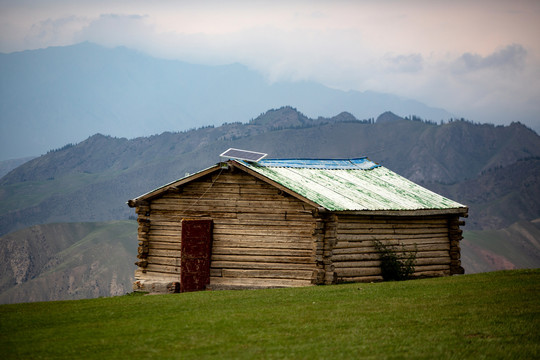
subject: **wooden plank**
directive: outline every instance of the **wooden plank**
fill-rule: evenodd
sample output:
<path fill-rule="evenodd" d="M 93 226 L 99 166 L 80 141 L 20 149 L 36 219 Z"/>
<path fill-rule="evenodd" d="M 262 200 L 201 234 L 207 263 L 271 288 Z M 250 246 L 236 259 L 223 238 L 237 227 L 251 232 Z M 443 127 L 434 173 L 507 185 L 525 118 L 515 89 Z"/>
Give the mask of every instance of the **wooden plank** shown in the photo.
<path fill-rule="evenodd" d="M 313 241 L 310 239 L 302 239 L 278 238 L 272 237 L 270 240 L 258 237 L 250 237 L 250 240 L 243 237 L 234 238 L 230 239 L 226 237 L 214 237 L 213 246 L 217 247 L 258 248 L 292 249 L 305 250 L 311 250 L 313 247 Z"/>
<path fill-rule="evenodd" d="M 269 199 L 266 201 L 259 199 L 224 199 L 202 198 L 189 198 L 185 197 L 174 201 L 154 201 L 151 206 L 152 211 L 160 210 L 183 209 L 194 205 L 218 208 L 227 208 L 227 207 L 247 209 L 269 209 L 296 210 L 306 210 L 306 205 L 298 201 L 292 201 L 285 198 L 277 199 Z"/>
<path fill-rule="evenodd" d="M 402 216 L 406 217 L 417 216 L 440 216 L 457 215 L 467 217 L 468 208 L 451 208 L 449 209 L 429 209 L 407 210 L 362 210 L 344 211 L 342 215 L 374 216 Z"/>
<path fill-rule="evenodd" d="M 373 259 L 369 259 L 358 261 L 336 261 L 332 263 L 336 269 L 341 268 L 349 268 L 372 267 L 381 267 L 381 261 L 376 257 L 371 258 Z M 444 257 L 426 258 L 416 258 L 415 263 L 415 268 L 419 268 L 425 266 L 432 265 L 436 266 L 449 267 L 450 262 L 450 258 L 448 255 Z"/>
<path fill-rule="evenodd" d="M 284 256 L 272 256 L 250 255 L 242 255 L 220 254 L 212 254 L 212 261 L 244 262 L 247 263 L 253 262 L 272 263 L 280 263 L 303 264 L 310 264 L 315 261 L 310 257 Z"/>
<path fill-rule="evenodd" d="M 449 263 L 447 264 L 443 264 L 423 265 L 416 265 L 415 268 L 415 275 L 417 272 L 436 271 L 440 271 L 445 270 L 449 271 L 450 267 Z"/>
<path fill-rule="evenodd" d="M 263 278 L 286 279 L 298 279 L 311 280 L 312 275 L 314 271 L 308 270 L 256 270 L 234 269 L 223 269 L 222 274 L 223 277 L 248 278 Z"/>
<path fill-rule="evenodd" d="M 338 231 L 348 231 L 362 229 L 362 230 L 369 229 L 402 229 L 413 228 L 417 229 L 426 228 L 424 229 L 433 228 L 439 228 L 443 229 L 448 230 L 448 227 L 446 223 L 433 222 L 431 223 L 409 223 L 405 222 L 395 223 L 369 223 L 338 223 Z"/>
<path fill-rule="evenodd" d="M 295 234 L 272 235 L 252 234 L 253 235 L 245 234 L 226 234 L 214 233 L 214 240 L 219 241 L 240 242 L 276 242 L 299 243 L 312 243 L 313 239 L 312 236 L 302 235 L 302 236 Z"/>
<path fill-rule="evenodd" d="M 338 280 L 338 282 L 356 282 L 361 283 L 376 282 L 383 281 L 383 279 L 381 275 L 372 275 L 370 276 L 354 276 L 344 277 Z"/>
<path fill-rule="evenodd" d="M 154 272 L 168 274 L 180 274 L 180 267 L 160 265 L 161 264 L 155 264 L 149 263 L 147 269 L 146 267 L 147 272 Z"/>
<path fill-rule="evenodd" d="M 337 273 L 338 278 L 358 277 L 373 276 L 380 275 L 381 271 L 379 267 L 364 267 L 362 268 L 336 268 L 335 271 L 336 275 Z"/>
<path fill-rule="evenodd" d="M 181 236 L 173 236 L 159 235 L 149 234 L 148 238 L 150 242 L 157 242 L 176 243 L 180 243 L 181 239 Z"/>
<path fill-rule="evenodd" d="M 332 259 L 333 264 L 335 264 L 339 262 L 362 261 L 369 260 L 379 260 L 380 258 L 380 254 L 373 249 L 373 251 L 369 252 L 353 254 L 342 254 L 338 255 L 334 254 L 331 259 Z"/>
<path fill-rule="evenodd" d="M 298 207 L 299 208 L 281 207 L 237 207 L 230 203 L 226 206 L 222 206 L 218 208 L 212 204 L 192 203 L 194 204 L 184 204 L 165 206 L 153 209 L 151 216 L 170 213 L 173 213 L 182 217 L 191 216 L 190 214 L 205 213 L 210 214 L 213 219 L 215 213 L 229 213 L 236 214 L 240 213 L 253 214 L 277 214 L 284 215 L 285 211 L 286 211 L 288 215 L 303 214 L 311 214 L 311 210 Z"/>
<path fill-rule="evenodd" d="M 180 257 L 172 257 L 152 256 L 148 256 L 147 260 L 150 267 L 151 263 L 153 265 L 163 265 L 180 268 L 181 262 L 181 261 Z"/>
<path fill-rule="evenodd" d="M 220 225 L 216 224 L 214 231 L 214 235 L 232 235 L 243 236 L 247 235 L 263 237 L 271 237 L 275 236 L 288 237 L 311 237 L 313 230 L 311 229 L 304 230 L 288 231 L 287 229 L 277 228 L 273 228 L 257 227 L 259 228 L 247 227 L 236 228 L 230 227 L 224 228 Z"/>
<path fill-rule="evenodd" d="M 397 241 L 401 243 L 407 244 L 422 243 L 449 243 L 449 240 L 447 236 L 441 235 L 426 234 L 422 235 L 410 235 L 390 236 L 386 235 L 346 236 L 339 236 L 336 244 L 333 248 L 358 247 L 360 243 L 364 243 L 369 244 L 376 240 L 383 241 L 388 241 L 392 240 Z"/>
<path fill-rule="evenodd" d="M 449 220 L 445 217 L 400 217 L 360 216 L 352 216 L 354 217 L 338 215 L 338 222 L 340 226 L 353 226 L 357 224 L 447 224 Z"/>
<path fill-rule="evenodd" d="M 151 241 L 153 242 L 149 242 L 149 249 L 165 249 L 179 251 L 180 249 L 180 242 L 173 243 L 171 242 L 161 242 Z"/>
<path fill-rule="evenodd" d="M 342 230 L 338 228 L 338 238 L 342 235 L 399 235 L 401 234 L 406 235 L 429 234 L 448 234 L 448 229 L 439 227 L 433 228 L 396 228 L 392 229 L 388 228 L 370 229 L 356 229 Z"/>
<path fill-rule="evenodd" d="M 181 254 L 179 246 L 177 249 L 168 249 L 150 248 L 149 251 L 148 256 L 166 257 L 171 258 L 180 258 Z"/>
<path fill-rule="evenodd" d="M 152 228 L 151 231 L 151 236 L 155 237 L 159 236 L 174 237 L 181 237 L 181 229 L 180 231 L 175 229 L 171 230 L 163 229 L 156 229 Z"/>
<path fill-rule="evenodd" d="M 314 227 L 315 223 L 314 219 L 311 216 L 300 219 L 285 219 L 281 217 L 269 217 L 263 218 L 256 216 L 252 216 L 248 218 L 246 217 L 228 220 L 228 221 L 220 223 L 220 226 L 224 228 L 227 227 L 235 227 L 235 228 L 248 226 L 257 227 L 280 227 L 298 230 L 309 228 L 310 229 Z"/>
<path fill-rule="evenodd" d="M 428 236 L 422 238 L 420 237 L 408 237 L 410 236 L 405 237 L 365 237 L 361 239 L 352 239 L 346 240 L 339 238 L 335 245 L 334 244 L 334 249 L 339 249 L 359 247 L 373 247 L 376 240 L 380 241 L 384 243 L 389 242 L 397 242 L 401 244 L 407 245 L 434 244 L 448 244 L 450 243 L 447 237 L 441 236 L 436 237 Z"/>
<path fill-rule="evenodd" d="M 301 210 L 301 212 L 295 211 L 292 212 L 285 210 L 280 213 L 283 217 L 281 219 L 301 221 L 313 221 L 313 217 L 310 211 Z M 271 213 L 262 212 L 258 213 L 249 213 L 243 212 L 237 214 L 237 219 L 240 220 L 248 219 L 246 220 L 255 219 L 265 221 L 271 221 L 277 218 L 275 214 Z"/>
<path fill-rule="evenodd" d="M 315 269 L 315 264 L 311 264 L 279 263 L 245 262 L 218 261 L 217 261 L 212 261 L 211 266 L 212 268 L 231 269 L 260 269 L 264 270 L 267 269 L 298 270 L 311 270 Z"/>
<path fill-rule="evenodd" d="M 160 272 L 151 271 L 147 270 L 144 274 L 141 269 L 139 269 L 135 271 L 135 279 L 138 280 L 146 280 L 165 281 L 170 282 L 179 281 L 180 279 L 179 274 L 162 273 Z"/>
<path fill-rule="evenodd" d="M 310 280 L 288 279 L 272 279 L 250 278 L 236 278 L 214 277 L 210 277 L 210 288 L 217 288 L 221 287 L 228 288 L 261 288 L 284 287 L 297 287 L 310 286 L 312 285 Z"/>
<path fill-rule="evenodd" d="M 342 254 L 336 255 L 335 253 L 332 257 L 332 262 L 349 261 L 376 260 L 380 258 L 380 255 L 374 248 L 373 252 L 369 252 L 357 254 Z M 449 259 L 449 251 L 418 251 L 416 255 L 416 259 L 431 258 L 442 258 Z"/>
<path fill-rule="evenodd" d="M 280 256 L 302 256 L 309 257 L 313 255 L 313 250 L 301 249 L 291 249 L 287 248 L 283 249 L 277 249 L 270 244 L 265 248 L 258 248 L 236 247 L 229 247 L 217 246 L 214 244 L 212 251 L 213 254 L 225 254 L 248 255 L 257 255 Z"/>
<path fill-rule="evenodd" d="M 344 262 L 346 261 L 340 262 L 333 262 L 332 264 L 335 268 L 337 272 L 338 269 L 347 268 L 361 268 L 380 267 L 381 262 L 378 257 L 371 260 L 354 261 Z"/>
<path fill-rule="evenodd" d="M 337 248 L 339 249 L 334 248 L 332 251 L 334 255 L 349 254 L 360 254 L 365 253 L 376 252 L 375 246 L 364 246 L 351 247 Z M 450 251 L 450 245 L 446 242 L 444 243 L 429 243 L 425 244 L 423 243 L 415 244 L 418 251 Z M 414 251 L 415 247 L 413 244 L 405 245 L 405 251 Z M 401 249 L 401 245 L 399 248 Z"/>
<path fill-rule="evenodd" d="M 450 270 L 429 270 L 427 271 L 419 271 L 414 273 L 414 276 L 417 277 L 434 277 L 449 276 L 450 274 Z"/>

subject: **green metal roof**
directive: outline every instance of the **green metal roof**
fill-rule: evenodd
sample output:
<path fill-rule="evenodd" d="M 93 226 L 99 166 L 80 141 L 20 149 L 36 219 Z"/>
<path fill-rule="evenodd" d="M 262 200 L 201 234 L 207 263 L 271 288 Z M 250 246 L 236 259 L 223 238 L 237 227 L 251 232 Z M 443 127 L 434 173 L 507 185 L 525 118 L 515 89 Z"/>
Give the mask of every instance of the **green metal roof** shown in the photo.
<path fill-rule="evenodd" d="M 336 160 L 287 159 L 273 160 L 264 160 L 254 163 L 236 160 L 244 166 L 331 211 L 360 211 L 389 210 L 393 211 L 426 210 L 466 209 L 466 206 L 439 195 L 419 185 L 414 183 L 386 168 L 376 164 L 365 158 L 358 159 Z"/>

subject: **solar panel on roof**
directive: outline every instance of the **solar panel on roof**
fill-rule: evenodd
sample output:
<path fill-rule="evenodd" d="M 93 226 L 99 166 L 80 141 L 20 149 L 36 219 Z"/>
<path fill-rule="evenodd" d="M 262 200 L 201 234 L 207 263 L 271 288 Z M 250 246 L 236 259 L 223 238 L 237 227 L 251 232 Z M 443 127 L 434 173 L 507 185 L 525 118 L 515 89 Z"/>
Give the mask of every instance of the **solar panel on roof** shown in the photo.
<path fill-rule="evenodd" d="M 251 162 L 256 162 L 262 159 L 268 155 L 266 153 L 262 153 L 245 150 L 243 150 L 232 148 L 230 148 L 224 152 L 219 156 L 221 157 L 225 157 L 235 159 L 243 160 Z"/>

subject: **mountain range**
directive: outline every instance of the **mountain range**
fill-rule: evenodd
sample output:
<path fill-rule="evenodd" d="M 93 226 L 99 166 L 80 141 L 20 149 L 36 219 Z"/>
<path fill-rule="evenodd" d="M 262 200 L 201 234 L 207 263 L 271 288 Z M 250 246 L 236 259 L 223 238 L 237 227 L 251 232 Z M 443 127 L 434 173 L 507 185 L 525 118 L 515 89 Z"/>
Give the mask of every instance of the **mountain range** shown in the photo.
<path fill-rule="evenodd" d="M 311 118 L 288 106 L 270 110 L 245 123 L 231 123 L 132 139 L 120 138 L 96 134 L 77 144 L 70 144 L 17 166 L 0 179 L 0 257 L 3 264 L 0 292 L 0 301 L 10 302 L 65 298 L 101 296 L 112 288 L 103 284 L 115 284 L 116 293 L 130 290 L 128 278 L 132 277 L 137 241 L 133 210 L 126 206 L 126 201 L 153 189 L 219 162 L 219 154 L 231 147 L 266 152 L 269 158 L 347 158 L 364 156 L 428 188 L 470 207 L 462 245 L 463 266 L 467 272 L 540 266 L 540 136 L 518 122 L 507 126 L 495 126 L 460 120 L 436 123 L 415 116 L 407 119 L 386 111 L 375 119 L 360 120 L 346 112 L 327 118 Z M 82 271 L 78 280 L 91 285 L 76 291 L 68 269 Z M 108 256 L 123 265 L 112 270 Z M 69 259 L 81 259 L 78 263 Z"/>
<path fill-rule="evenodd" d="M 427 106 L 417 101 L 380 93 L 336 90 L 313 82 L 270 82 L 259 73 L 239 64 L 212 66 L 191 64 L 180 61 L 159 59 L 125 48 L 106 48 L 90 43 L 82 43 L 76 45 L 18 52 L 0 55 L 0 160 L 40 155 L 53 148 L 59 148 L 69 143 L 79 142 L 96 133 L 131 138 L 161 133 L 165 131 L 182 131 L 206 125 L 218 126 L 226 122 L 244 122 L 271 108 L 276 108 L 287 104 L 301 109 L 310 117 L 324 116 L 328 117 L 346 110 L 359 119 L 373 118 L 385 111 L 390 110 L 402 116 L 413 114 L 437 121 L 453 117 L 447 111 Z"/>

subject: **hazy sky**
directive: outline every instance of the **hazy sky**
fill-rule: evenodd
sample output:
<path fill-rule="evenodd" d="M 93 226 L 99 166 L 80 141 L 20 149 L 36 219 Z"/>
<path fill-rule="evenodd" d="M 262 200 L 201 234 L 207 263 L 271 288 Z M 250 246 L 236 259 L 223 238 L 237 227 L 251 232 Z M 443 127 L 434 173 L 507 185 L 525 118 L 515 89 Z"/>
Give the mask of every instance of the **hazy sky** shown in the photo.
<path fill-rule="evenodd" d="M 195 63 L 214 64 L 241 63 L 261 72 L 271 81 L 286 80 L 313 80 L 334 88 L 386 92 L 417 100 L 478 122 L 505 123 L 520 121 L 540 132 L 540 0 L 445 1 L 433 0 L 403 1 L 383 0 L 287 1 L 190 1 L 144 0 L 106 1 L 96 0 L 0 1 L 0 52 L 10 52 L 91 41 L 106 46 L 124 46 L 140 50 L 158 57 L 173 58 Z"/>

